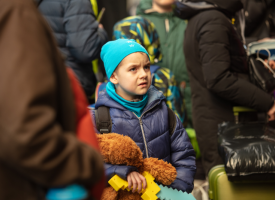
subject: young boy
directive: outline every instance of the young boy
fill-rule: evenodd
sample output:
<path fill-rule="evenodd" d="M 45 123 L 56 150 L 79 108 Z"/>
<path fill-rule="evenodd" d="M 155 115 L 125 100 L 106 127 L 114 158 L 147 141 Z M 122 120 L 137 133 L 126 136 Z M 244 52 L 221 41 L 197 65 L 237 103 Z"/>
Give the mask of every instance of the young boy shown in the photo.
<path fill-rule="evenodd" d="M 195 153 L 187 135 L 179 119 L 176 117 L 176 125 L 173 133 L 169 133 L 168 114 L 168 109 L 165 103 L 165 98 L 161 92 L 151 85 L 151 81 L 150 62 L 149 55 L 144 48 L 133 40 L 123 39 L 120 39 L 106 43 L 102 48 L 101 55 L 107 75 L 110 81 L 107 85 L 106 90 L 101 91 L 95 106 L 95 110 L 101 106 L 109 107 L 110 114 L 112 122 L 112 132 L 128 136 L 140 147 L 144 157 L 154 157 L 171 163 L 177 169 L 177 177 L 170 187 L 190 193 L 193 188 L 193 179 L 196 170 L 195 161 Z M 131 166 L 106 164 L 108 178 L 110 178 L 115 174 L 128 181 L 129 187 L 133 186 L 133 193 L 138 188 L 139 193 L 143 184 L 146 188 L 146 182 L 144 177 L 138 173 L 136 168 Z"/>
<path fill-rule="evenodd" d="M 160 67 L 159 65 L 162 61 L 162 54 L 160 50 L 160 45 L 159 36 L 157 32 L 154 24 L 148 20 L 140 16 L 131 16 L 133 17 L 128 17 L 121 20 L 114 25 L 113 36 L 113 40 L 120 39 L 133 39 L 144 47 L 148 53 L 150 57 L 150 62 L 151 66 L 150 69 L 152 76 L 152 84 L 160 91 L 162 91 L 166 99 L 166 103 L 169 108 L 177 115 L 185 127 L 187 126 L 187 114 L 185 104 L 185 100 L 182 96 L 174 75 L 168 68 Z"/>

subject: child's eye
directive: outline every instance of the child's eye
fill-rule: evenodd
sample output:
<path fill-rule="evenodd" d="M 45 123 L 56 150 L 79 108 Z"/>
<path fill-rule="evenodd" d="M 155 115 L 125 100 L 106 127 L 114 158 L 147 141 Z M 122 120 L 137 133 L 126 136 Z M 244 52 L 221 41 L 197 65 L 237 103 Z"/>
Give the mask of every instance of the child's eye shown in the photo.
<path fill-rule="evenodd" d="M 143 68 L 145 69 L 150 69 L 150 66 L 148 65 Z"/>
<path fill-rule="evenodd" d="M 131 71 L 135 71 L 137 69 L 134 67 L 129 70 Z"/>

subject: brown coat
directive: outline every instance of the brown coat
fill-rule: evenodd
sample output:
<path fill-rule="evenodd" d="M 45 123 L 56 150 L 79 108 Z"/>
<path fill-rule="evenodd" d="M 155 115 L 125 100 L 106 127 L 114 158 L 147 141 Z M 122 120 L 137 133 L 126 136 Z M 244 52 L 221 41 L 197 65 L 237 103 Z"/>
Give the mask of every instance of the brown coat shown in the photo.
<path fill-rule="evenodd" d="M 44 199 L 44 189 L 56 186 L 78 183 L 90 187 L 101 178 L 103 171 L 103 163 L 100 155 L 93 149 L 76 139 L 76 120 L 72 93 L 66 73 L 63 61 L 58 51 L 50 30 L 41 16 L 32 0 L 0 0 L 0 200 L 39 200 Z"/>

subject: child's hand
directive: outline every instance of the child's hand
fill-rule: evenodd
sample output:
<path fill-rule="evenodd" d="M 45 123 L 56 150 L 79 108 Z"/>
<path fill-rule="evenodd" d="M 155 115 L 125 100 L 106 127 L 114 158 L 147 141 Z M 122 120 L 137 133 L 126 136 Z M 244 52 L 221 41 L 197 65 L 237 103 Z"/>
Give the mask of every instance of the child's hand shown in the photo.
<path fill-rule="evenodd" d="M 128 183 L 128 187 L 130 190 L 133 184 L 133 188 L 132 192 L 134 193 L 136 190 L 138 185 L 138 193 L 140 193 L 142 189 L 142 185 L 143 183 L 143 188 L 144 190 L 147 186 L 146 180 L 144 176 L 143 176 L 137 172 L 130 172 L 132 173 L 128 174 L 127 179 Z"/>

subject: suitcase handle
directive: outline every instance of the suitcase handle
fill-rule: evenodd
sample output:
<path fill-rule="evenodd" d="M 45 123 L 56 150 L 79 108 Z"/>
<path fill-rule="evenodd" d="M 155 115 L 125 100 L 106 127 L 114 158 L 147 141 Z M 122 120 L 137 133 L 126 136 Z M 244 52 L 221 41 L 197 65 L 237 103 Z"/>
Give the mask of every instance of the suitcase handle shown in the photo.
<path fill-rule="evenodd" d="M 238 124 L 239 122 L 239 113 L 244 112 L 256 112 L 256 110 L 246 107 L 242 107 L 238 106 L 237 107 L 233 107 L 233 111 L 235 118 L 235 123 Z"/>

